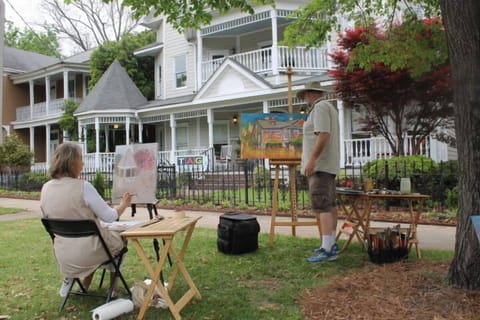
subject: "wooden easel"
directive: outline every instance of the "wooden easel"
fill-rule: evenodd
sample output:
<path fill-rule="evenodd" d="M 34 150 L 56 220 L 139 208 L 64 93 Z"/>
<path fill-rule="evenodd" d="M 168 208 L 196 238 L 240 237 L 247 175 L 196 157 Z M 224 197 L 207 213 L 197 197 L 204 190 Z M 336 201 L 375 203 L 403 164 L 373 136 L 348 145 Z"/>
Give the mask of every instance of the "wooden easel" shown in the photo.
<path fill-rule="evenodd" d="M 296 167 L 301 163 L 301 159 L 270 159 L 270 164 L 275 166 L 275 175 L 272 199 L 272 209 L 269 241 L 269 245 L 273 246 L 275 230 L 275 226 L 291 226 L 291 230 L 292 236 L 296 236 L 296 226 L 317 226 L 321 236 L 321 226 L 318 214 L 315 221 L 299 221 L 297 214 L 297 204 L 296 181 Z M 291 203 L 290 211 L 291 221 L 276 221 L 276 217 L 278 209 L 279 176 L 281 165 L 287 165 L 289 170 L 289 180 L 290 202 Z M 292 68 L 289 66 L 286 73 L 288 78 L 288 105 L 289 113 L 293 113 L 293 108 L 291 86 L 292 86 L 291 77 L 293 73 Z"/>
<path fill-rule="evenodd" d="M 273 246 L 275 231 L 275 226 L 290 226 L 292 236 L 296 236 L 296 227 L 301 226 L 317 226 L 321 235 L 321 225 L 318 214 L 315 221 L 299 221 L 297 213 L 297 204 L 296 181 L 296 168 L 300 163 L 300 159 L 272 159 L 269 163 L 275 165 L 275 175 L 272 199 L 272 209 L 269 240 L 269 245 Z M 290 210 L 290 221 L 277 221 L 276 218 L 278 210 L 279 175 L 281 165 L 288 165 L 289 171 L 289 181 L 290 203 L 291 203 Z"/>

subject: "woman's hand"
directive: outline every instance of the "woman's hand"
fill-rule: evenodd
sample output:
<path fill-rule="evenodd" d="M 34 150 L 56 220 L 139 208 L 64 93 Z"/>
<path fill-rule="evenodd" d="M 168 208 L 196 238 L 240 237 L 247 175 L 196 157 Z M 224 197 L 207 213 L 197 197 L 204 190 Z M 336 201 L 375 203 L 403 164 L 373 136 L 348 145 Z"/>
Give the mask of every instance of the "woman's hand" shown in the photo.
<path fill-rule="evenodd" d="M 125 192 L 122 196 L 120 206 L 123 203 L 127 207 L 131 205 L 131 203 L 133 195 L 127 192 Z"/>
<path fill-rule="evenodd" d="M 125 209 L 131 205 L 131 203 L 133 195 L 127 192 L 125 192 L 122 196 L 120 204 L 116 207 L 117 212 L 118 214 L 118 218 L 125 210 Z"/>

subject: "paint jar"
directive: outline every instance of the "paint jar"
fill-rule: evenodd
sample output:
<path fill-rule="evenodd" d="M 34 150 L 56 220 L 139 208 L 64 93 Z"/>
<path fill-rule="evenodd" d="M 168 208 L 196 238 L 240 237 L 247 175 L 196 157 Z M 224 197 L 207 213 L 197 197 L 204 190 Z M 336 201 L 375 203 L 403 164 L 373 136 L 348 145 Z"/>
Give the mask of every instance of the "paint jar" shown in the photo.
<path fill-rule="evenodd" d="M 411 183 L 410 178 L 401 178 L 400 183 L 400 193 L 403 194 L 410 194 L 411 192 Z"/>
<path fill-rule="evenodd" d="M 367 178 L 364 181 L 364 191 L 367 192 L 372 190 L 373 188 L 373 181 L 371 179 Z"/>

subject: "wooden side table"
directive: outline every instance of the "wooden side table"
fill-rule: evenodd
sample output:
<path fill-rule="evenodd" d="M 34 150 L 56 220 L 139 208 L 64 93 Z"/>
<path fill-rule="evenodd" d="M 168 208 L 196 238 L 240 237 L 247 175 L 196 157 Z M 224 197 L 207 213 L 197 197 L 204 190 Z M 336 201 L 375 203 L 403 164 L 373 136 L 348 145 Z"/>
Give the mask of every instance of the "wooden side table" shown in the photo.
<path fill-rule="evenodd" d="M 367 195 L 363 193 L 357 192 L 354 193 L 345 191 L 345 192 L 337 190 L 336 194 L 339 205 L 345 216 L 345 220 L 336 237 L 336 242 L 342 234 L 346 234 L 348 237 L 341 250 L 342 251 L 346 250 L 354 237 L 361 243 L 363 248 L 366 249 L 365 240 L 369 222 L 368 220 L 369 204 Z M 364 207 L 360 207 L 362 203 Z"/>
<path fill-rule="evenodd" d="M 137 318 L 138 320 L 143 319 L 152 298 L 156 286 L 162 297 L 166 302 L 171 313 L 176 320 L 181 319 L 180 311 L 185 307 L 187 303 L 195 297 L 200 299 L 201 295 L 194 283 L 184 264 L 184 257 L 196 223 L 202 217 L 186 217 L 184 218 L 169 218 L 160 220 L 156 219 L 144 223 L 126 231 L 121 234 L 131 242 L 143 263 L 152 280 L 144 297 L 143 304 L 140 309 Z M 152 263 L 141 244 L 140 240 L 148 238 L 160 238 L 164 240 L 164 247 L 156 265 Z M 170 296 L 170 293 L 173 288 L 178 275 L 182 275 L 186 282 L 189 289 L 175 303 Z M 172 257 L 173 262 L 172 269 L 168 278 L 168 288 L 160 279 L 160 275 L 164 268 L 168 254 Z M 173 238 L 182 231 L 184 231 L 184 236 L 178 252 L 173 245 Z"/>
<path fill-rule="evenodd" d="M 371 211 L 371 207 L 375 201 L 392 199 L 398 199 L 403 200 L 408 202 L 409 213 L 410 217 L 410 237 L 408 241 L 409 243 L 409 252 L 414 244 L 415 247 L 417 258 L 421 258 L 421 252 L 419 246 L 419 241 L 417 235 L 417 227 L 420 216 L 423 211 L 425 201 L 431 197 L 429 195 L 419 194 L 411 193 L 413 194 L 368 194 L 368 200 L 367 221 L 368 221 L 366 233 L 368 236 L 368 230 Z"/>

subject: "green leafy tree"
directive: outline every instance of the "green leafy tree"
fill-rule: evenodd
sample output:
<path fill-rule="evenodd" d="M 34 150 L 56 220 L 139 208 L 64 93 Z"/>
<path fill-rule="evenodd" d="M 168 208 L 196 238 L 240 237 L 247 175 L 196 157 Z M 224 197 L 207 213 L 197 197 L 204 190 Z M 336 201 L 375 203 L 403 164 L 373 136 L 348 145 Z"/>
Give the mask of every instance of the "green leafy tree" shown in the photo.
<path fill-rule="evenodd" d="M 22 30 L 14 26 L 12 22 L 8 21 L 6 22 L 5 39 L 5 46 L 11 47 L 54 57 L 60 58 L 59 45 L 56 33 L 48 28 L 45 32 L 37 32 L 31 29 L 25 28 Z"/>
<path fill-rule="evenodd" d="M 191 0 L 187 1 L 167 0 L 159 0 L 155 1 L 145 0 L 123 0 L 123 5 L 131 8 L 135 16 L 145 16 L 153 13 L 158 16 L 163 15 L 167 17 L 167 22 L 171 24 L 177 29 L 181 31 L 185 28 L 192 28 L 197 29 L 204 25 L 208 25 L 212 19 L 212 12 L 224 13 L 231 9 L 239 9 L 243 12 L 253 13 L 253 9 L 252 4 L 273 4 L 275 0 Z M 110 0 L 103 0 L 107 2 Z"/>
<path fill-rule="evenodd" d="M 114 60 L 117 59 L 126 70 L 132 80 L 147 99 L 153 99 L 154 95 L 154 74 L 152 71 L 154 67 L 154 62 L 153 57 L 135 57 L 133 53 L 135 50 L 152 43 L 155 42 L 155 31 L 145 31 L 135 34 L 125 34 L 120 41 L 107 41 L 92 53 L 90 60 L 90 73 L 91 79 L 89 83 L 91 89 L 95 85 Z"/>
<path fill-rule="evenodd" d="M 74 113 L 80 105 L 73 100 L 66 100 L 61 108 L 65 111 L 58 122 L 59 127 L 66 132 L 68 136 L 70 141 L 78 141 L 78 121 L 74 114 Z"/>
<path fill-rule="evenodd" d="M 13 134 L 12 135 L 6 136 L 3 143 L 0 147 L 0 164 L 2 167 L 6 167 L 10 169 L 14 169 L 19 167 L 23 167 L 30 166 L 32 162 L 34 154 L 30 151 L 29 147 L 20 140 L 17 135 Z"/>
<path fill-rule="evenodd" d="M 385 17 L 387 23 L 392 21 L 402 4 L 407 17 L 414 19 L 420 7 L 424 9 L 426 17 L 438 15 L 440 7 L 442 19 L 446 34 L 449 60 L 452 72 L 454 103 L 455 128 L 458 154 L 459 173 L 458 212 L 455 253 L 449 270 L 448 279 L 450 283 L 461 288 L 480 290 L 480 246 L 469 216 L 480 213 L 480 150 L 480 73 L 480 2 L 476 0 L 453 1 L 449 0 L 413 0 L 395 1 L 372 0 L 360 2 L 356 0 L 313 0 L 295 14 L 296 20 L 289 26 L 285 35 L 289 45 L 300 44 L 319 46 L 327 40 L 331 31 L 337 30 L 338 17 L 348 17 L 367 26 L 377 16 Z M 408 63 L 403 66 L 411 71 L 423 68 L 415 59 L 400 58 Z M 414 40 L 408 43 L 408 50 L 401 53 L 413 56 L 421 49 Z M 401 56 L 391 47 L 388 55 L 394 61 L 395 56 Z M 358 3 L 364 3 L 365 7 L 358 7 Z M 395 70 L 394 63 L 390 66 Z"/>

